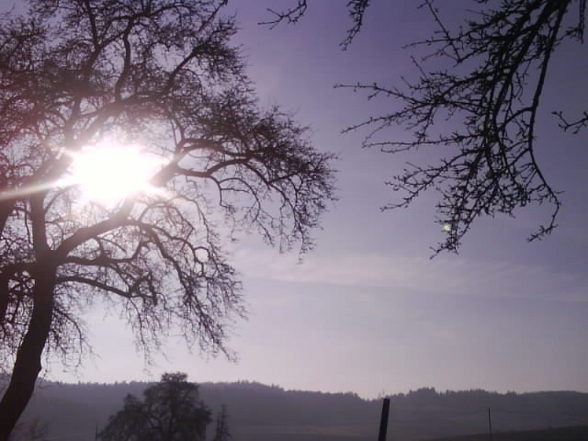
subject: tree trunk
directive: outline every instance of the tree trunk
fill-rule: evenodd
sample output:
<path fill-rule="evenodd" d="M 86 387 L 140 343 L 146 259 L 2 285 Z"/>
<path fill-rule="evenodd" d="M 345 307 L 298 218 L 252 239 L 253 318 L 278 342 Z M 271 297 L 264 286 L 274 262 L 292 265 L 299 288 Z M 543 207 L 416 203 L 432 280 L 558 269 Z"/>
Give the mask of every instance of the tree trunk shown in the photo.
<path fill-rule="evenodd" d="M 4 322 L 9 301 L 9 282 L 8 278 L 3 275 L 0 279 L 0 327 L 4 326 Z"/>
<path fill-rule="evenodd" d="M 0 236 L 4 230 L 5 227 L 8 219 L 14 207 L 14 201 L 12 200 L 3 200 L 5 201 L 0 201 Z"/>
<path fill-rule="evenodd" d="M 36 278 L 33 294 L 34 302 L 33 309 L 27 332 L 18 350 L 10 382 L 0 403 L 0 441 L 7 441 L 18 420 L 25 409 L 33 393 L 35 384 L 42 366 L 41 357 L 49 334 L 53 313 L 56 272 L 55 268 L 45 268 L 40 270 Z"/>
<path fill-rule="evenodd" d="M 9 280 L 7 276 L 2 275 L 0 279 L 0 326 L 4 326 L 4 321 L 8 305 L 9 295 L 8 286 Z M 2 236 L 5 227 L 9 217 L 14 207 L 14 202 L 11 200 L 0 201 L 0 237 Z"/>

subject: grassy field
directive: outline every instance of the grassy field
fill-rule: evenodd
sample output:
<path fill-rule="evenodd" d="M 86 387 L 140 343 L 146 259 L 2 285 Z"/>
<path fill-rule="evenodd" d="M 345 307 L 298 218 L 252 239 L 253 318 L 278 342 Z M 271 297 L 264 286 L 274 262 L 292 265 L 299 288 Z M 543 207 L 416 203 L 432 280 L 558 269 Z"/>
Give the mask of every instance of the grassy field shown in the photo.
<path fill-rule="evenodd" d="M 588 441 L 588 426 L 572 426 L 574 427 L 553 428 L 541 430 L 515 431 L 511 432 L 497 433 L 493 433 L 492 441 Z M 426 441 L 490 441 L 490 435 L 488 433 L 465 436 L 453 437 L 436 438 Z"/>

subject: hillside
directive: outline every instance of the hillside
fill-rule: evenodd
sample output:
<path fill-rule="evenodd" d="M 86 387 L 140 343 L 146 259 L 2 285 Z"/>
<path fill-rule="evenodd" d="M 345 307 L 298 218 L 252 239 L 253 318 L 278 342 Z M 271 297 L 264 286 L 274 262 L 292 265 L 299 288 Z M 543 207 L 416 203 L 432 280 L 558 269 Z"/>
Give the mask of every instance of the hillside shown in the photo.
<path fill-rule="evenodd" d="M 337 440 L 360 441 L 374 441 L 377 437 L 381 400 L 363 400 L 355 394 L 336 394 L 285 390 L 279 387 L 246 382 L 232 383 L 201 383 L 201 397 L 214 412 L 224 403 L 228 408 L 230 426 L 234 441 L 331 441 Z M 543 392 L 519 394 L 512 393 L 502 394 L 477 390 L 439 393 L 432 389 L 420 389 L 409 393 L 391 396 L 391 409 L 388 441 L 407 441 L 486 432 L 487 423 L 487 408 L 492 407 L 493 426 L 496 432 L 537 429 L 588 424 L 588 394 L 575 392 Z M 148 383 L 98 384 L 94 383 L 64 384 L 44 382 L 39 386 L 25 417 L 30 421 L 36 419 L 48 424 L 52 439 L 67 441 L 93 441 L 96 429 L 101 427 L 110 415 L 120 408 L 124 397 L 128 392 L 139 396 Z"/>
<path fill-rule="evenodd" d="M 540 430 L 517 431 L 493 433 L 492 441 L 579 441 L 588 439 L 588 426 L 572 426 L 574 427 L 556 428 L 552 428 Z M 435 439 L 429 441 L 488 441 L 489 437 L 488 433 L 474 435 L 453 437 L 447 437 Z"/>

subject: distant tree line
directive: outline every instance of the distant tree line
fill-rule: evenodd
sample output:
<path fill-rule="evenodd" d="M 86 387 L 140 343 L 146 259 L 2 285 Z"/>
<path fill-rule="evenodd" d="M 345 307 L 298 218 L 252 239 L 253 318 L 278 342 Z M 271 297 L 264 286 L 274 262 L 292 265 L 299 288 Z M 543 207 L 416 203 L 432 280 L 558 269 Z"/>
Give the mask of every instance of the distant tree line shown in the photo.
<path fill-rule="evenodd" d="M 308 441 L 336 441 L 337 434 L 347 433 L 350 437 L 347 441 L 372 441 L 376 438 L 381 404 L 381 399 L 367 400 L 351 393 L 326 393 L 303 391 L 287 391 L 281 388 L 254 383 L 203 383 L 198 386 L 198 398 L 210 411 L 212 416 L 221 414 L 223 404 L 228 405 L 230 431 L 235 441 L 291 441 L 292 431 L 299 433 Z M 480 390 L 439 392 L 431 388 L 422 388 L 408 393 L 391 395 L 391 423 L 388 436 L 398 439 L 411 439 L 483 432 L 487 427 L 487 409 L 491 406 L 495 430 L 516 430 L 588 424 L 588 394 L 575 392 L 508 393 L 504 394 Z M 157 383 L 132 383 L 60 385 L 48 382 L 41 385 L 23 421 L 32 422 L 36 417 L 42 425 L 46 424 L 49 436 L 66 440 L 94 439 L 96 424 L 102 430 L 108 423 L 108 417 L 119 411 L 126 395 L 130 393 L 136 397 L 144 397 L 143 392 Z M 215 436 L 216 422 L 211 421 L 208 426 L 207 440 Z M 76 438 L 74 434 L 86 434 Z M 350 435 L 351 426 L 355 435 Z"/>

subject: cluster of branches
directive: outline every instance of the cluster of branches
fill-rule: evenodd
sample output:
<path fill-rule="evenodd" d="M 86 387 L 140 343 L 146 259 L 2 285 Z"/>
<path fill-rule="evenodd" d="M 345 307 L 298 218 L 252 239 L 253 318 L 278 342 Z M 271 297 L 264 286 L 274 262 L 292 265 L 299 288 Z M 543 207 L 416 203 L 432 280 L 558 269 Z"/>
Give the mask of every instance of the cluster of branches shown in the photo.
<path fill-rule="evenodd" d="M 346 5 L 350 17 L 352 21 L 351 27 L 347 30 L 345 39 L 339 44 L 343 50 L 347 49 L 353 41 L 356 36 L 360 31 L 363 25 L 365 12 L 369 5 L 371 0 L 348 0 Z M 306 14 L 308 7 L 308 0 L 297 0 L 297 2 L 290 7 L 284 10 L 267 9 L 271 16 L 267 19 L 258 24 L 268 25 L 272 28 L 283 22 L 291 24 L 295 24 Z"/>
<path fill-rule="evenodd" d="M 305 137 L 305 131 L 277 108 L 259 110 L 237 49 L 229 41 L 236 29 L 232 20 L 219 16 L 225 0 L 59 0 L 31 0 L 25 15 L 2 17 L 0 28 L 0 363 L 5 370 L 14 362 L 11 381 L 0 403 L 0 440 L 5 440 L 28 401 L 41 366 L 41 353 L 60 352 L 66 359 L 85 345 L 82 313 L 99 298 L 121 307 L 143 349 L 155 348 L 169 329 L 181 329 L 189 342 L 198 342 L 203 349 L 231 355 L 226 346 L 226 323 L 243 312 L 239 281 L 220 247 L 219 227 L 232 231 L 237 227 L 257 230 L 270 243 L 286 249 L 298 243 L 304 252 L 312 245 L 310 234 L 327 202 L 333 198 L 331 155 L 317 152 Z M 157 195 L 135 195 L 112 207 L 77 202 L 77 188 L 60 184 L 68 172 L 74 153 L 107 136 L 144 141 L 145 147 L 165 163 L 150 182 L 162 191 Z"/>
<path fill-rule="evenodd" d="M 371 117 L 347 130 L 370 129 L 363 145 L 379 148 L 386 152 L 412 150 L 425 146 L 446 146 L 448 151 L 440 161 L 429 165 L 411 164 L 389 184 L 405 195 L 400 203 L 388 205 L 384 208 L 405 207 L 426 190 L 435 189 L 441 194 L 437 207 L 438 219 L 447 235 L 434 251 L 457 251 L 463 237 L 480 216 L 502 214 L 513 215 L 516 209 L 531 204 L 550 204 L 553 208 L 551 215 L 529 239 L 540 238 L 554 230 L 561 203 L 557 192 L 547 180 L 535 155 L 536 122 L 553 52 L 566 40 L 583 41 L 586 0 L 475 0 L 476 9 L 464 25 L 453 31 L 446 26 L 435 0 L 426 0 L 420 6 L 429 10 L 439 29 L 431 38 L 409 45 L 413 49 L 419 46 L 433 47 L 433 52 L 420 60 L 413 59 L 420 75 L 416 81 L 405 80 L 403 87 L 390 87 L 380 84 L 348 84 L 339 86 L 365 91 L 370 99 L 379 96 L 391 98 L 396 111 Z M 351 2 L 347 3 L 355 22 L 342 45 L 346 47 L 361 27 L 367 2 Z M 575 134 L 588 125 L 588 113 L 572 119 L 559 112 L 554 112 L 562 129 Z M 306 11 L 306 1 L 300 1 L 290 9 L 274 13 L 275 19 L 268 23 L 297 22 Z M 385 130 L 395 126 L 405 127 L 413 134 L 409 141 L 390 140 Z M 428 65 L 434 58 L 438 62 L 431 70 Z M 442 128 L 455 126 L 454 132 Z"/>

